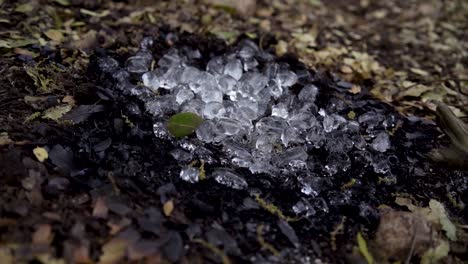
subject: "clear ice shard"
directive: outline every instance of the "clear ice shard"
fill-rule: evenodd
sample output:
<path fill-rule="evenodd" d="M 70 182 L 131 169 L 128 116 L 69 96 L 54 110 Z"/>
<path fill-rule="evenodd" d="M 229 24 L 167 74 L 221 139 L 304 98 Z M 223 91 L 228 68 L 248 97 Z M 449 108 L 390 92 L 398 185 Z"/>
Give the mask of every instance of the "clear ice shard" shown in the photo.
<path fill-rule="evenodd" d="M 201 79 L 203 78 L 201 71 L 194 67 L 190 66 L 189 66 L 185 68 L 184 69 L 179 82 L 187 84 L 192 83 L 201 83 Z"/>
<path fill-rule="evenodd" d="M 183 180 L 191 183 L 195 183 L 198 182 L 199 178 L 199 171 L 197 168 L 190 166 L 185 166 L 187 167 L 183 167 L 180 172 L 180 176 Z"/>
<path fill-rule="evenodd" d="M 187 101 L 188 101 L 192 100 L 195 96 L 194 93 L 190 89 L 185 86 L 181 85 L 182 86 L 179 86 L 175 92 L 175 97 L 176 103 L 180 105 L 181 104 Z"/>
<path fill-rule="evenodd" d="M 228 62 L 224 67 L 224 74 L 229 75 L 235 79 L 236 80 L 240 80 L 242 76 L 243 71 L 243 67 L 241 61 L 237 59 L 232 59 L 228 61 Z"/>
<path fill-rule="evenodd" d="M 388 133 L 384 132 L 380 132 L 373 141 L 371 145 L 373 149 L 382 153 L 387 151 L 390 147 L 390 141 Z"/>
<path fill-rule="evenodd" d="M 297 75 L 293 72 L 288 70 L 284 70 L 279 72 L 278 73 L 276 77 L 276 78 L 280 86 L 287 87 L 289 87 L 293 85 L 297 82 Z"/>
<path fill-rule="evenodd" d="M 207 71 L 211 73 L 219 75 L 223 74 L 224 70 L 224 62 L 223 57 L 219 56 L 217 57 L 213 57 L 207 64 Z"/>
<path fill-rule="evenodd" d="M 160 85 L 160 82 L 157 75 L 152 71 L 148 71 L 150 72 L 147 72 L 142 75 L 142 79 L 143 85 L 150 88 L 153 92 L 156 92 Z"/>
<path fill-rule="evenodd" d="M 232 76 L 228 75 L 222 75 L 218 80 L 219 89 L 225 94 L 229 96 L 233 95 L 233 97 L 236 93 L 236 86 L 237 82 Z"/>
<path fill-rule="evenodd" d="M 318 87 L 312 84 L 310 85 L 308 85 L 304 86 L 297 96 L 301 102 L 315 102 L 315 97 L 316 99 L 318 92 Z"/>
<path fill-rule="evenodd" d="M 203 112 L 203 116 L 208 119 L 220 118 L 226 115 L 226 111 L 222 103 L 218 102 L 209 102 L 205 104 Z"/>
<path fill-rule="evenodd" d="M 221 103 L 223 99 L 223 93 L 220 91 L 216 89 L 203 89 L 201 92 L 201 97 L 202 101 L 206 103 L 213 102 L 217 102 Z"/>
<path fill-rule="evenodd" d="M 236 120 L 228 118 L 219 118 L 217 121 L 217 129 L 218 133 L 221 133 L 227 136 L 232 136 L 237 134 L 241 131 L 242 125 Z"/>
<path fill-rule="evenodd" d="M 141 51 L 136 54 L 136 55 L 129 58 L 127 60 L 125 63 L 127 71 L 134 73 L 142 73 L 147 72 L 150 66 L 153 59 L 152 55 L 150 52 L 146 51 Z"/>
<path fill-rule="evenodd" d="M 298 179 L 302 186 L 301 187 L 301 192 L 309 196 L 315 197 L 318 196 L 321 190 L 323 182 L 323 179 L 314 175 L 310 175 L 312 176 L 298 177 Z"/>
<path fill-rule="evenodd" d="M 213 171 L 212 175 L 218 183 L 234 189 L 241 190 L 245 189 L 248 187 L 248 183 L 242 177 L 231 171 L 227 169 L 217 169 Z"/>
<path fill-rule="evenodd" d="M 311 204 L 304 198 L 303 198 L 295 204 L 292 208 L 295 214 L 300 215 L 298 214 L 303 214 L 307 217 L 312 216 L 316 214 L 316 212 Z"/>
<path fill-rule="evenodd" d="M 286 119 L 288 116 L 288 110 L 285 104 L 279 103 L 281 104 L 274 105 L 272 108 L 272 116 L 275 116 Z"/>
<path fill-rule="evenodd" d="M 196 133 L 198 139 L 206 143 L 209 143 L 214 141 L 216 134 L 215 129 L 215 125 L 213 121 L 211 120 L 206 120 L 197 128 Z"/>
<path fill-rule="evenodd" d="M 290 148 L 283 151 L 278 155 L 274 158 L 273 163 L 274 164 L 279 167 L 283 167 L 288 166 L 295 167 L 300 166 L 298 167 L 306 166 L 306 161 L 308 157 L 308 155 L 306 151 L 305 151 L 303 147 L 293 147 L 295 148 Z"/>

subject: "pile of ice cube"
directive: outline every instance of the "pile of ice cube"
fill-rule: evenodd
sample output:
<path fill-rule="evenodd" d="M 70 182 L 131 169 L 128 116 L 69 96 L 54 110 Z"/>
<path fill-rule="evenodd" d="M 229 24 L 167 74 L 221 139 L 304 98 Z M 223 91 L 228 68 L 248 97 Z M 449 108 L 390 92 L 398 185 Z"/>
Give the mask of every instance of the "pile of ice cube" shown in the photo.
<path fill-rule="evenodd" d="M 194 157 L 198 145 L 212 144 L 219 146 L 226 158 L 225 168 L 215 170 L 212 175 L 217 182 L 238 189 L 248 188 L 247 181 L 235 172 L 236 168 L 246 168 L 254 174 L 261 173 L 287 178 L 294 174 L 302 185 L 302 193 L 316 197 L 320 191 L 321 179 L 348 171 L 355 162 L 373 169 L 376 173 L 391 176 L 387 152 L 391 147 L 388 131 L 395 125 L 394 117 L 377 112 L 365 113 L 356 117 L 338 114 L 345 106 L 342 101 L 331 101 L 326 108 L 318 108 L 315 100 L 321 89 L 311 83 L 309 72 L 293 72 L 286 63 L 277 63 L 274 56 L 262 50 L 250 40 L 241 41 L 231 53 L 211 57 L 205 67 L 199 67 L 202 55 L 199 51 L 188 48 L 171 49 L 154 64 L 150 50 L 151 40 L 145 38 L 139 52 L 127 60 L 125 70 L 116 71 L 113 76 L 120 81 L 120 87 L 141 98 L 148 112 L 161 121 L 155 123 L 154 129 L 156 137 L 169 137 L 163 122 L 175 113 L 192 112 L 204 117 L 205 121 L 196 131 L 196 138 L 184 141 L 185 147 L 176 149 L 171 153 L 175 158 L 188 164 Z M 198 182 L 198 168 L 187 166 L 180 171 L 180 178 L 190 182 Z M 128 79 L 129 74 L 140 74 L 142 85 L 130 85 Z M 326 162 L 317 162 L 316 153 L 323 149 L 327 155 Z"/>

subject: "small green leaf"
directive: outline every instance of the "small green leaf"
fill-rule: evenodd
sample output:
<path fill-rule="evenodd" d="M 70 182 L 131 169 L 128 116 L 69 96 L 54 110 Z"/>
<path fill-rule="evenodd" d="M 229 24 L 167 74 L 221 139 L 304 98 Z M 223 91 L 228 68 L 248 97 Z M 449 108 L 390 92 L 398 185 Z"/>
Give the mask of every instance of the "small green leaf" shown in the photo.
<path fill-rule="evenodd" d="M 18 5 L 15 9 L 15 12 L 24 13 L 31 13 L 29 12 L 33 11 L 34 7 L 33 5 L 29 3 L 24 3 L 26 4 L 22 4 Z"/>
<path fill-rule="evenodd" d="M 168 122 L 167 127 L 170 133 L 177 138 L 181 138 L 182 137 L 187 136 L 193 133 L 204 120 L 196 114 L 188 112 L 176 114 L 171 117 Z"/>
<path fill-rule="evenodd" d="M 366 240 L 364 238 L 361 233 L 362 232 L 358 232 L 357 237 L 357 241 L 359 250 L 362 255 L 366 260 L 368 264 L 373 264 L 374 262 L 374 260 L 370 252 L 369 251 Z"/>
<path fill-rule="evenodd" d="M 55 0 L 53 1 L 63 6 L 69 6 L 70 4 L 69 0 Z"/>

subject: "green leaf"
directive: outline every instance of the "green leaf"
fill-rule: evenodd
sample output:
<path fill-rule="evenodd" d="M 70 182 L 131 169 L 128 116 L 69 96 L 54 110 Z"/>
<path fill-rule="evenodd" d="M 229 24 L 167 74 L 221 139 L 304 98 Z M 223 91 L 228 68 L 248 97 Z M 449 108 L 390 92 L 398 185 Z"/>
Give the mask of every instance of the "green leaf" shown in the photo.
<path fill-rule="evenodd" d="M 374 262 L 374 260 L 370 252 L 369 252 L 366 240 L 364 239 L 360 231 L 357 235 L 357 239 L 358 247 L 360 252 L 366 260 L 368 264 L 373 264 Z"/>
<path fill-rule="evenodd" d="M 445 231 L 447 237 L 452 241 L 456 241 L 457 239 L 456 232 L 456 228 L 454 224 L 450 221 L 446 213 L 444 206 L 439 202 L 437 200 L 431 199 L 429 202 L 429 206 L 431 209 L 431 211 L 439 220 L 443 230 Z"/>
<path fill-rule="evenodd" d="M 176 114 L 171 117 L 168 122 L 167 127 L 170 133 L 177 138 L 185 137 L 193 133 L 204 120 L 196 114 L 188 112 Z"/>
<path fill-rule="evenodd" d="M 34 9 L 33 5 L 29 3 L 24 3 L 26 4 L 22 4 L 18 5 L 15 9 L 15 12 L 24 13 L 30 13 Z"/>
<path fill-rule="evenodd" d="M 69 0 L 55 0 L 53 1 L 63 6 L 69 6 L 70 4 Z"/>

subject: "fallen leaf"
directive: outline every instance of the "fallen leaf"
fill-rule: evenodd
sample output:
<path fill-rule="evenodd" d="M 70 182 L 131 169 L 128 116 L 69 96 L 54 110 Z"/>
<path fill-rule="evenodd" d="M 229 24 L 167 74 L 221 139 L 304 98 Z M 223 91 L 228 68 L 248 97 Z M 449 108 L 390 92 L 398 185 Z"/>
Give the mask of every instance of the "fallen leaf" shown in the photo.
<path fill-rule="evenodd" d="M 357 94 L 361 92 L 361 87 L 358 85 L 353 84 L 352 88 L 347 91 L 352 94 Z"/>
<path fill-rule="evenodd" d="M 421 76 L 428 76 L 429 74 L 429 73 L 421 69 L 415 68 L 410 68 L 410 71 Z"/>
<path fill-rule="evenodd" d="M 421 258 L 420 264 L 427 264 L 438 263 L 440 262 L 438 261 L 447 256 L 450 250 L 449 243 L 446 241 L 442 241 L 436 248 L 432 248 L 426 251 Z"/>
<path fill-rule="evenodd" d="M 73 96 L 69 95 L 65 96 L 64 97 L 62 100 L 63 103 L 66 103 L 70 105 L 74 106 L 76 102 Z"/>
<path fill-rule="evenodd" d="M 288 43 L 286 41 L 282 40 L 281 39 L 275 47 L 276 55 L 278 56 L 282 56 L 287 53 L 288 49 Z"/>
<path fill-rule="evenodd" d="M 38 226 L 36 230 L 32 235 L 32 242 L 35 244 L 43 244 L 48 245 L 52 242 L 53 236 L 52 228 L 51 225 L 47 224 L 42 224 Z"/>
<path fill-rule="evenodd" d="M 457 240 L 456 233 L 456 229 L 455 225 L 451 222 L 447 216 L 444 206 L 439 202 L 437 200 L 431 199 L 429 202 L 429 207 L 431 210 L 431 214 L 434 214 L 438 219 L 441 225 L 443 230 L 445 231 L 446 235 L 450 240 L 455 241 Z"/>
<path fill-rule="evenodd" d="M 96 201 L 92 213 L 93 217 L 100 218 L 107 218 L 109 209 L 108 208 L 103 198 L 102 197 L 98 197 Z"/>
<path fill-rule="evenodd" d="M 168 201 L 164 203 L 163 207 L 163 211 L 166 216 L 170 216 L 174 209 L 174 204 L 172 200 L 168 200 Z"/>
<path fill-rule="evenodd" d="M 13 253 L 12 255 L 11 249 L 10 249 L 6 247 L 1 247 L 0 250 L 0 258 L 2 262 L 2 263 L 7 264 L 11 264 L 15 263 L 14 260 Z"/>
<path fill-rule="evenodd" d="M 0 134 L 0 145 L 7 145 L 13 143 L 13 142 L 9 137 L 8 133 L 7 132 L 3 132 L 1 133 Z"/>
<path fill-rule="evenodd" d="M 72 106 L 70 105 L 60 105 L 62 106 L 58 106 L 50 108 L 44 111 L 42 118 L 49 119 L 56 121 L 58 121 L 61 117 L 72 109 Z"/>
<path fill-rule="evenodd" d="M 401 98 L 408 96 L 416 97 L 420 97 L 422 94 L 431 90 L 432 90 L 432 87 L 424 86 L 426 85 L 417 84 L 407 81 L 406 80 L 403 84 L 404 87 L 408 87 L 407 89 L 403 88 L 404 90 L 400 93 L 398 97 Z"/>
<path fill-rule="evenodd" d="M 69 0 L 55 0 L 53 1 L 63 6 L 69 6 L 70 4 Z"/>
<path fill-rule="evenodd" d="M 22 4 L 18 5 L 15 9 L 15 12 L 24 13 L 31 13 L 29 12 L 33 11 L 34 7 L 31 3 L 24 3 L 26 4 Z"/>
<path fill-rule="evenodd" d="M 61 43 L 64 37 L 63 33 L 61 31 L 53 29 L 50 29 L 43 33 L 48 37 L 48 38 L 59 43 Z"/>
<path fill-rule="evenodd" d="M 115 238 L 106 243 L 102 248 L 102 254 L 99 259 L 99 264 L 113 264 L 118 263 L 122 260 L 125 255 L 127 246 L 128 246 L 128 242 L 123 239 L 119 238 Z"/>
<path fill-rule="evenodd" d="M 167 127 L 170 133 L 177 138 L 185 137 L 193 133 L 202 123 L 203 119 L 196 114 L 188 112 L 176 114 L 171 117 L 168 122 Z"/>
<path fill-rule="evenodd" d="M 48 157 L 48 153 L 46 149 L 41 147 L 37 147 L 33 149 L 33 152 L 36 157 L 39 160 L 37 161 L 44 162 Z"/>
<path fill-rule="evenodd" d="M 360 231 L 357 235 L 357 240 L 359 251 L 366 260 L 368 264 L 373 264 L 374 262 L 374 260 L 371 254 L 368 249 L 366 240 L 363 237 Z"/>

